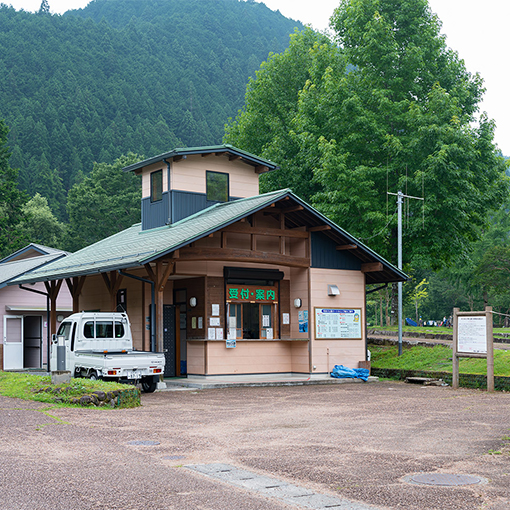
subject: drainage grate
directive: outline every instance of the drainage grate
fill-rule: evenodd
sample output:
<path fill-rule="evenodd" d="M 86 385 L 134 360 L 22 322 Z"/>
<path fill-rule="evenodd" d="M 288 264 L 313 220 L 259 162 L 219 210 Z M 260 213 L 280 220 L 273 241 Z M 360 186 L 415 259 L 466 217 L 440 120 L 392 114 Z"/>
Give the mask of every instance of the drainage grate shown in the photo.
<path fill-rule="evenodd" d="M 482 479 L 477 477 L 466 475 L 459 475 L 440 473 L 429 473 L 425 474 L 413 475 L 409 481 L 419 484 L 441 486 L 452 486 L 471 485 L 481 483 Z"/>
<path fill-rule="evenodd" d="M 158 445 L 161 443 L 157 441 L 152 441 L 148 440 L 144 441 L 145 440 L 139 440 L 137 441 L 132 441 L 128 442 L 128 445 L 143 446 L 149 446 Z"/>

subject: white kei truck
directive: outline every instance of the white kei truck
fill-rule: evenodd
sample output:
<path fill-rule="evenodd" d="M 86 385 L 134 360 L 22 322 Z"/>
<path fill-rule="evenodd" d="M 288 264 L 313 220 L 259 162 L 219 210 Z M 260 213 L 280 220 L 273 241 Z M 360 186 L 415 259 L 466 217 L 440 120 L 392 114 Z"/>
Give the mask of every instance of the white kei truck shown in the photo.
<path fill-rule="evenodd" d="M 139 351 L 134 350 L 130 323 L 126 313 L 110 312 L 79 312 L 71 315 L 62 321 L 56 335 L 52 335 L 51 366 L 54 371 L 58 363 L 63 363 L 63 350 L 57 355 L 58 348 L 65 349 L 65 367 L 56 369 L 70 371 L 72 376 L 93 379 L 101 379 L 135 384 L 140 383 L 143 391 L 148 393 L 155 392 L 160 375 L 164 373 L 165 357 L 163 353 Z"/>

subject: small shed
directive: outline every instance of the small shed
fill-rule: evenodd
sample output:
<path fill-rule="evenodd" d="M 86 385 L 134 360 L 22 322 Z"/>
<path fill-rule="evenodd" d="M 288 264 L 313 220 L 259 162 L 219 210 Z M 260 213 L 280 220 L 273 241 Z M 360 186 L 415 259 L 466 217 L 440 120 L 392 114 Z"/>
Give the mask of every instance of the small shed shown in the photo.
<path fill-rule="evenodd" d="M 0 367 L 5 370 L 17 370 L 31 368 L 42 368 L 47 360 L 47 352 L 49 328 L 48 303 L 48 292 L 52 284 L 39 283 L 27 285 L 25 289 L 9 285 L 12 280 L 29 272 L 66 256 L 69 253 L 41 245 L 32 243 L 0 261 L 0 337 L 3 341 L 0 345 Z M 56 318 L 63 319 L 71 310 L 71 295 L 64 289 L 60 294 L 55 304 Z"/>

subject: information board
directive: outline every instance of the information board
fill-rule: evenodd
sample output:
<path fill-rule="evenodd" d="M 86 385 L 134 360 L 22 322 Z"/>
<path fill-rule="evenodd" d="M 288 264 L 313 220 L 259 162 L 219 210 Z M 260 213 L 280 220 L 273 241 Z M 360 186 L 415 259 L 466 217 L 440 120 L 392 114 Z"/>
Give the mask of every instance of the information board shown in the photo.
<path fill-rule="evenodd" d="M 485 316 L 458 316 L 458 344 L 457 351 L 465 353 L 487 353 L 487 320 Z"/>
<path fill-rule="evenodd" d="M 361 309 L 339 309 L 315 308 L 315 339 L 362 339 L 362 330 Z"/>

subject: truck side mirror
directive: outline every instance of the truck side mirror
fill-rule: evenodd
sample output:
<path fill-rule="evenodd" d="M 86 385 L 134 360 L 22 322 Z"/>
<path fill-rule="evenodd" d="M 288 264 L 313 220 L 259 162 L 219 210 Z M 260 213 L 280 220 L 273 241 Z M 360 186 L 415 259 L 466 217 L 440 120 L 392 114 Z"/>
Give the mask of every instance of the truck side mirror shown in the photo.
<path fill-rule="evenodd" d="M 57 343 L 57 336 L 56 334 L 52 334 L 52 343 L 55 344 Z"/>

